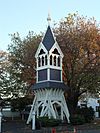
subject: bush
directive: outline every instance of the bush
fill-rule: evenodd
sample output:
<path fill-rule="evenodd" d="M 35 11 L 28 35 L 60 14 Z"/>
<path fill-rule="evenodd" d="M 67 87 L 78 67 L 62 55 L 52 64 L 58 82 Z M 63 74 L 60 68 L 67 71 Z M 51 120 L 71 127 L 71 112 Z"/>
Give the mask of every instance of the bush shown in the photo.
<path fill-rule="evenodd" d="M 26 106 L 32 104 L 32 101 L 33 99 L 29 97 L 18 97 L 20 98 L 12 99 L 11 102 L 11 106 L 12 110 L 11 108 L 12 112 L 16 111 L 20 111 L 20 112 L 24 110 Z"/>
<path fill-rule="evenodd" d="M 59 120 L 52 118 L 49 119 L 48 117 L 39 117 L 37 120 L 40 122 L 42 127 L 51 127 L 58 126 L 60 124 L 60 120 Z"/>
<path fill-rule="evenodd" d="M 72 115 L 74 116 L 70 117 L 70 120 L 71 124 L 76 125 L 81 125 L 85 123 L 85 119 L 83 115 Z"/>
<path fill-rule="evenodd" d="M 82 108 L 77 108 L 77 114 L 82 115 L 80 116 L 84 116 L 85 120 L 86 123 L 91 122 L 94 118 L 94 111 L 92 107 L 87 108 L 89 107 L 84 107 Z"/>
<path fill-rule="evenodd" d="M 90 108 L 86 107 L 80 108 L 79 107 L 76 109 L 76 113 L 72 116 L 71 115 L 70 120 L 73 125 L 78 125 L 91 122 L 94 118 L 94 111 L 92 107 L 88 107 Z"/>

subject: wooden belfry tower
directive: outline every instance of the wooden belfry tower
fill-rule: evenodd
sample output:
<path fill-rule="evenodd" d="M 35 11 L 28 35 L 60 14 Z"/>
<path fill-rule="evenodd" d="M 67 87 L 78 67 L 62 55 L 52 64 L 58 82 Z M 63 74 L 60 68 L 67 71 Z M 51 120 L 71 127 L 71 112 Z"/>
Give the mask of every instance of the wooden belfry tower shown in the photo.
<path fill-rule="evenodd" d="M 50 17 L 49 14 L 47 19 L 48 21 L 48 27 L 44 37 L 43 37 L 42 41 L 39 46 L 36 52 L 35 56 L 37 64 L 37 68 L 36 70 L 37 76 L 36 74 L 37 79 L 36 84 L 33 85 L 32 88 L 34 92 L 35 96 L 31 110 L 27 121 L 27 124 L 31 121 L 32 117 L 32 112 L 34 111 L 37 117 L 40 117 L 47 116 L 50 118 L 52 117 L 56 119 L 60 119 L 63 120 L 66 116 L 68 123 L 69 121 L 69 113 L 65 99 L 64 94 L 65 90 L 68 89 L 63 82 L 62 77 L 62 64 L 63 54 L 55 38 L 51 28 L 50 25 Z"/>

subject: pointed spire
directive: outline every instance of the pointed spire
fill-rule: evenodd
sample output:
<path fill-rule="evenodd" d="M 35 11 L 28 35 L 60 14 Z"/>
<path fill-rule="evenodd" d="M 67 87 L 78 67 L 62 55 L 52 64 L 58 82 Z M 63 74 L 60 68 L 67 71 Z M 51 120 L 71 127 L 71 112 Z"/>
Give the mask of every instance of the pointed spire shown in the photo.
<path fill-rule="evenodd" d="M 51 20 L 50 13 L 48 13 L 47 22 L 48 20 L 48 25 L 50 25 Z"/>
<path fill-rule="evenodd" d="M 54 44 L 55 42 L 55 40 L 51 29 L 49 25 L 48 27 L 42 42 L 44 46 L 45 46 L 48 51 L 49 51 Z"/>

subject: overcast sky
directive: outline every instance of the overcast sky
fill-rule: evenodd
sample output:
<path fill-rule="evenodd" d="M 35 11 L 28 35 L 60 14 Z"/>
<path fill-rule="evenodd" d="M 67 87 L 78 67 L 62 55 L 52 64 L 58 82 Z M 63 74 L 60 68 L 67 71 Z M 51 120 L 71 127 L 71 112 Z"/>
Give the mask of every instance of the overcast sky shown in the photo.
<path fill-rule="evenodd" d="M 0 50 L 6 50 L 8 45 L 11 41 L 9 40 L 11 39 L 8 35 L 8 34 L 12 34 L 16 32 L 19 32 L 22 37 L 26 36 L 28 33 L 28 31 L 33 31 L 37 33 L 41 32 L 40 31 L 44 32 L 46 29 L 47 25 L 47 21 L 48 11 L 50 11 L 52 22 L 54 21 L 57 22 L 68 15 L 70 13 L 75 13 L 77 10 L 80 15 L 83 15 L 89 17 L 87 18 L 94 17 L 99 23 L 100 21 L 100 0 L 0 0 Z"/>

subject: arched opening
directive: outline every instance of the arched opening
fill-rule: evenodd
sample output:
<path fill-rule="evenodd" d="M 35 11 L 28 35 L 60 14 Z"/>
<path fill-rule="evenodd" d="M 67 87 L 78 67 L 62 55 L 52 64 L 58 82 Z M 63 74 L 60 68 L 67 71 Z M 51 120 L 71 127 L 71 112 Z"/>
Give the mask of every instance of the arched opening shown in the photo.
<path fill-rule="evenodd" d="M 61 64 L 60 59 L 60 55 L 58 58 L 58 65 L 60 68 L 60 62 Z"/>
<path fill-rule="evenodd" d="M 41 63 L 40 58 L 40 56 L 38 59 L 38 67 L 40 67 L 40 61 Z"/>
<path fill-rule="evenodd" d="M 42 55 L 42 66 L 44 66 L 44 57 Z"/>
<path fill-rule="evenodd" d="M 47 55 L 45 55 L 45 65 L 47 65 Z"/>
<path fill-rule="evenodd" d="M 52 65 L 52 54 L 50 57 L 50 65 Z"/>
<path fill-rule="evenodd" d="M 56 56 L 54 56 L 54 66 L 56 66 Z"/>

